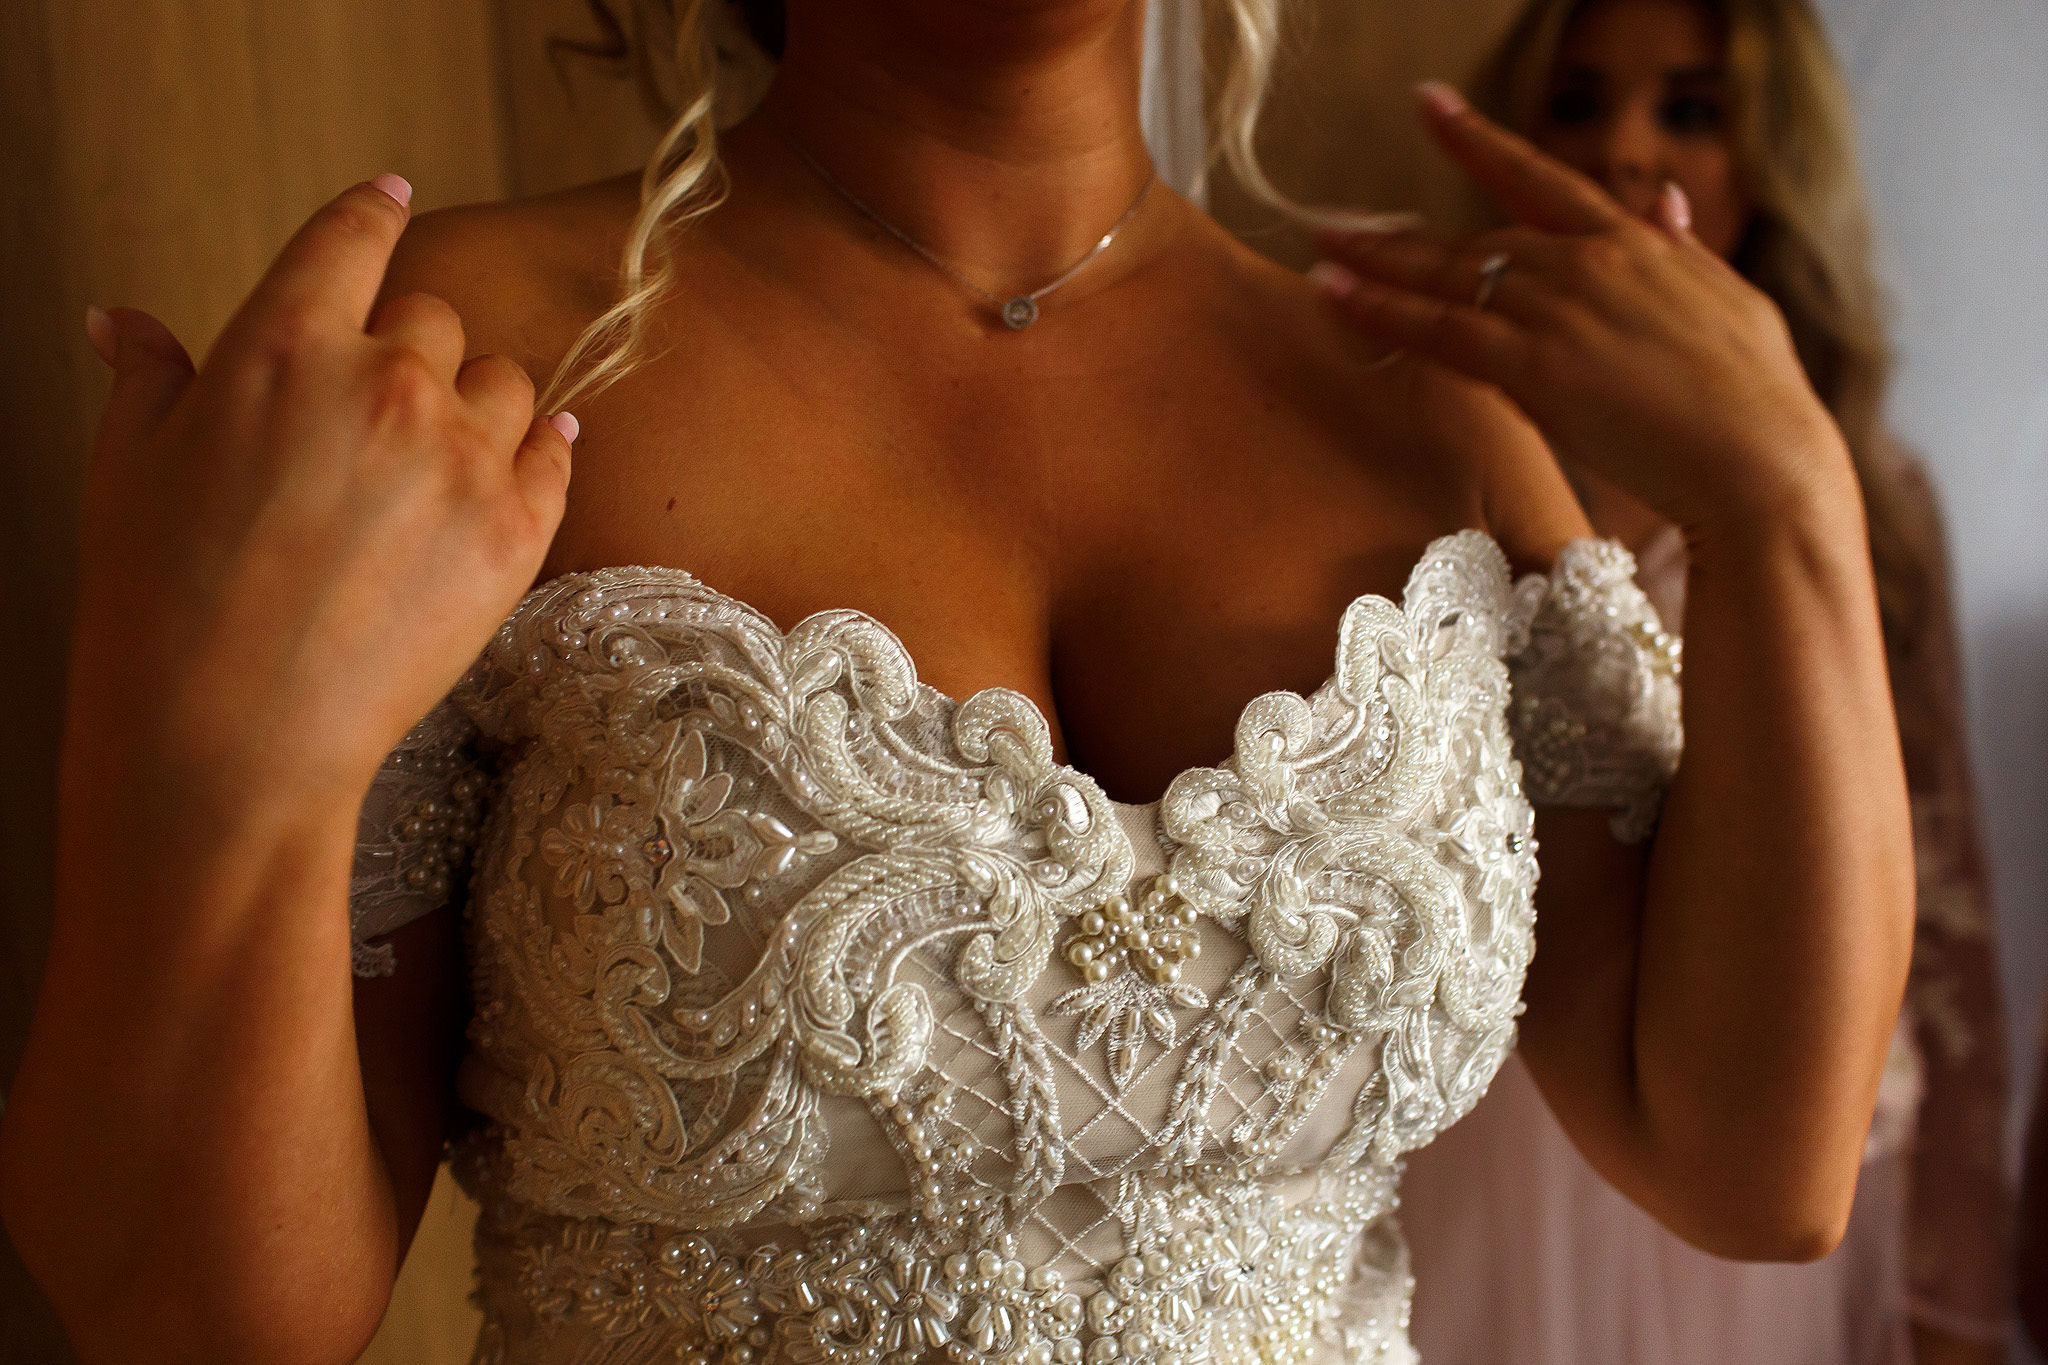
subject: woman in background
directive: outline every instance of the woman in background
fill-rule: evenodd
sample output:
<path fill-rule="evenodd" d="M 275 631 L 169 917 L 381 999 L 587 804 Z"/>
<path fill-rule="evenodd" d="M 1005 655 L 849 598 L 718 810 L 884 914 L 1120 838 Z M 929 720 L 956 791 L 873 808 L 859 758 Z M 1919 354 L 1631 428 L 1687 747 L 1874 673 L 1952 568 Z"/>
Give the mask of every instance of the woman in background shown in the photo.
<path fill-rule="evenodd" d="M 1413 1335 L 1431 1365 L 1599 1365 L 1649 1361 L 1887 1365 L 1999 1361 L 2010 1313 L 2000 1135 L 2007 1096 L 1987 879 L 1966 752 L 1946 553 L 1929 478 L 1881 427 L 1889 360 L 1846 99 L 1820 23 L 1803 0 L 1537 0 L 1512 30 L 1483 80 L 1498 114 L 1647 217 L 1669 181 L 1692 199 L 1695 231 L 1784 310 L 1812 380 L 1849 438 L 1864 490 L 1889 660 L 1913 802 L 1920 897 L 1912 978 L 1845 1245 L 1815 1265 L 1734 1265 L 1684 1245 L 1606 1185 L 1572 1148 L 1519 1064 L 1510 1064 L 1467 1122 L 1413 1160 L 1402 1198 L 1420 1286 Z M 1640 578 L 1668 623 L 1683 613 L 1685 548 L 1682 532 L 1607 483 L 1577 478 L 1594 525 L 1636 548 Z"/>

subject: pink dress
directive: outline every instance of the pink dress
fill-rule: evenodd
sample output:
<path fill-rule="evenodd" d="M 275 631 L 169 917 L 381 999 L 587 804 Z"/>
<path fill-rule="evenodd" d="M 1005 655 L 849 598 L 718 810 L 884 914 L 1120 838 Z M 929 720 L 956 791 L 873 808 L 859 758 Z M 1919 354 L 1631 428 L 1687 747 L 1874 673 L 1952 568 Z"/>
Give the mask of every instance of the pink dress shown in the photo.
<path fill-rule="evenodd" d="M 2005 1100 L 2005 1056 L 1985 871 L 1963 738 L 1959 672 L 1938 512 L 1924 471 L 1901 452 L 1892 469 L 1940 568 L 1915 629 L 1889 641 L 1915 820 L 1920 911 L 1908 997 L 1887 1069 L 1848 1232 L 1835 1252 L 1812 1265 L 1743 1264 L 1694 1250 L 1608 1185 L 1575 1150 L 1519 1059 L 1510 1059 L 1474 1112 L 1410 1161 L 1400 1202 L 1417 1281 L 1411 1337 L 1425 1365 L 1910 1365 L 1909 1327 L 1916 1322 L 1970 1340 L 2004 1341 L 2010 1318 L 2008 1201 L 1999 1157 Z M 1638 548 L 1639 579 L 1667 622 L 1683 619 L 1683 540 L 1669 527 Z"/>
<path fill-rule="evenodd" d="M 1710 1257 L 1667 1231 L 1594 1172 L 1560 1129 L 1520 1059 L 1510 1059 L 1477 1109 L 1413 1159 L 1403 1187 L 1402 1221 L 1409 1238 L 1417 1283 L 1410 1334 L 1423 1365 L 1830 1365 L 1907 1365 L 1904 1249 L 1905 1161 L 1898 1152 L 1865 1163 L 1849 1234 L 1834 1254 L 1812 1265 L 1738 1263 Z"/>

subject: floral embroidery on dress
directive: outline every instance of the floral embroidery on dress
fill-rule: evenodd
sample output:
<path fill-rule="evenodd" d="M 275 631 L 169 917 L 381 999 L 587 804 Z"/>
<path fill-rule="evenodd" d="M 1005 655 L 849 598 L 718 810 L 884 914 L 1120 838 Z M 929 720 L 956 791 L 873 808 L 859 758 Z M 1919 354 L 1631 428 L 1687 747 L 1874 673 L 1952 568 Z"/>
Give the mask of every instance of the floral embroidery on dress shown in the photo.
<path fill-rule="evenodd" d="M 644 828 L 630 807 L 615 807 L 611 796 L 599 796 L 590 802 L 566 809 L 559 825 L 547 831 L 542 841 L 543 859 L 556 868 L 555 892 L 573 901 L 579 909 L 589 911 L 597 902 L 616 903 L 626 896 L 628 870 L 647 838 Z"/>
<path fill-rule="evenodd" d="M 676 936 L 671 951 L 692 974 L 699 969 L 703 929 L 726 924 L 732 915 L 723 893 L 746 886 L 758 876 L 775 877 L 788 871 L 801 859 L 831 852 L 838 841 L 830 831 L 811 831 L 801 835 L 772 814 L 727 808 L 734 785 L 730 774 L 712 771 L 702 729 L 688 728 L 679 736 L 667 770 L 667 796 L 657 815 L 660 829 L 643 848 L 657 874 L 656 897 L 667 905 Z"/>
<path fill-rule="evenodd" d="M 1112 1079 L 1117 1089 L 1127 1089 L 1138 1069 L 1144 1045 L 1149 1041 L 1162 1050 L 1173 1049 L 1179 1032 L 1173 1007 L 1197 1011 L 1207 1008 L 1209 998 L 1200 988 L 1183 983 L 1163 984 L 1130 971 L 1101 982 L 1091 983 L 1067 992 L 1046 1008 L 1050 1015 L 1078 1015 L 1080 1024 L 1075 1047 L 1083 1052 L 1104 1040 Z"/>
<path fill-rule="evenodd" d="M 1513 584 L 1498 546 L 1469 531 L 1432 544 L 1399 603 L 1362 596 L 1343 615 L 1333 677 L 1310 696 L 1273 692 L 1246 705 L 1228 758 L 1179 775 L 1157 807 L 1118 806 L 1084 773 L 1054 762 L 1047 723 L 1026 697 L 995 687 L 955 701 L 920 683 L 904 646 L 871 617 L 824 611 L 787 630 L 675 569 L 609 569 L 551 581 L 525 599 L 449 701 L 490 790 L 479 824 L 466 912 L 475 1004 L 461 1097 L 486 1120 L 457 1150 L 457 1174 L 479 1198 L 479 1360 L 517 1365 L 686 1359 L 854 1365 L 1405 1360 L 1406 1258 L 1390 1220 L 1401 1159 L 1471 1107 L 1510 1047 L 1533 936 L 1535 845 L 1515 726 L 1523 685 L 1552 689 L 1525 711 L 1542 723 L 1594 714 L 1574 743 L 1545 749 L 1565 796 L 1637 803 L 1634 788 L 1570 780 L 1573 761 L 1604 774 L 1667 775 L 1676 738 L 1631 699 L 1630 725 L 1608 724 L 1617 696 L 1661 698 L 1657 647 L 1634 600 L 1602 575 Z M 1603 700 L 1580 698 L 1568 663 L 1580 647 L 1599 657 Z M 1608 741 L 1648 746 L 1655 759 L 1601 752 Z M 386 839 L 366 813 L 365 859 Z"/>

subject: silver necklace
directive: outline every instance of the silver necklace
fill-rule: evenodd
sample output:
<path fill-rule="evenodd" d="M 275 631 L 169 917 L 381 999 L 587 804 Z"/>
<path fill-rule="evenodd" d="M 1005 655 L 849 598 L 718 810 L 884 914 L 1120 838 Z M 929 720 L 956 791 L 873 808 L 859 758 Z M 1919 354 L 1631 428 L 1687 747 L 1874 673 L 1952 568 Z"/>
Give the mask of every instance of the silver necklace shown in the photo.
<path fill-rule="evenodd" d="M 881 215 L 831 174 L 803 145 L 777 123 L 768 123 L 820 180 L 856 210 L 951 279 L 989 303 L 1010 330 L 1023 330 L 1039 317 L 1039 301 L 1077 275 L 1110 245 L 1124 226 L 1136 215 L 1157 176 L 1151 174 L 1123 214 L 1078 261 L 1050 282 L 1034 290 L 1003 298 L 983 288 Z"/>

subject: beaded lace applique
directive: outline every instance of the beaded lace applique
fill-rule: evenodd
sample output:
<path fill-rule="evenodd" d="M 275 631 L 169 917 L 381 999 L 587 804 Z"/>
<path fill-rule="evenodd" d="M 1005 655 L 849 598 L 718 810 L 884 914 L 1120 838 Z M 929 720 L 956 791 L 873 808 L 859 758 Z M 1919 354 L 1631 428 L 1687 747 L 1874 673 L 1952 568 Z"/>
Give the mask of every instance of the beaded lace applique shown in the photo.
<path fill-rule="evenodd" d="M 1618 807 L 1611 821 L 1616 838 L 1635 843 L 1649 837 L 1664 791 L 1677 768 L 1683 741 L 1680 707 L 1681 640 L 1663 628 L 1649 599 L 1635 587 L 1635 560 L 1624 547 L 1613 541 L 1580 541 L 1567 547 L 1550 574 L 1521 584 L 1528 639 L 1510 660 L 1513 695 L 1511 722 L 1527 794 L 1536 805 Z"/>
<path fill-rule="evenodd" d="M 486 780 L 471 745 L 476 726 L 450 701 L 444 701 L 413 729 L 385 761 L 362 811 L 350 887 L 353 972 L 360 976 L 390 975 L 395 965 L 391 946 L 367 941 L 447 903 L 466 870 L 476 838 Z"/>
<path fill-rule="evenodd" d="M 1559 577 L 1514 585 L 1491 538 L 1469 531 L 1432 544 L 1399 603 L 1362 596 L 1344 613 L 1334 676 L 1310 696 L 1271 692 L 1245 706 L 1228 759 L 1181 774 L 1154 806 L 1112 803 L 1086 774 L 1053 762 L 1048 727 L 1028 698 L 998 687 L 955 701 L 920 683 L 900 641 L 859 612 L 821 612 L 787 631 L 679 570 L 611 569 L 554 580 L 528 596 L 413 750 L 493 755 L 467 907 L 475 1006 L 460 1091 L 487 1122 L 458 1152 L 457 1171 L 481 1200 L 479 1359 L 505 1361 L 1083 1362 L 1406 1361 L 1407 1265 L 1391 1216 L 1401 1157 L 1467 1111 L 1508 1052 L 1533 939 L 1534 823 L 1510 737 L 1510 687 L 1553 696 L 1525 714 L 1585 720 L 1544 749 L 1554 791 L 1586 803 L 1633 805 L 1666 763 L 1598 751 L 1619 742 L 1676 755 L 1675 683 L 1640 623 L 1640 597 L 1599 546 L 1569 549 Z M 461 816 L 366 837 L 362 867 L 457 866 Z M 432 872 L 405 897 L 381 874 L 356 910 L 361 938 L 435 906 Z M 440 840 L 432 858 L 387 849 L 408 838 Z M 1572 670 L 1581 649 L 1604 661 L 1592 676 Z M 390 781 L 408 793 L 417 754 Z"/>

